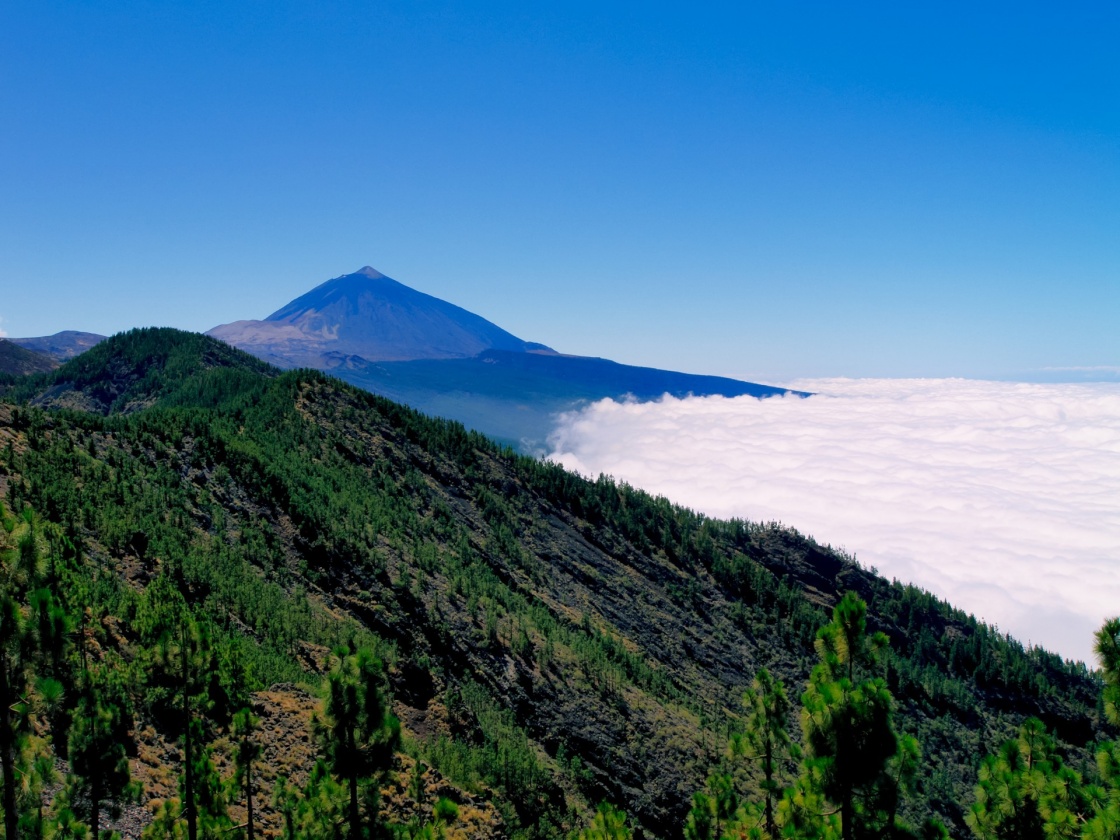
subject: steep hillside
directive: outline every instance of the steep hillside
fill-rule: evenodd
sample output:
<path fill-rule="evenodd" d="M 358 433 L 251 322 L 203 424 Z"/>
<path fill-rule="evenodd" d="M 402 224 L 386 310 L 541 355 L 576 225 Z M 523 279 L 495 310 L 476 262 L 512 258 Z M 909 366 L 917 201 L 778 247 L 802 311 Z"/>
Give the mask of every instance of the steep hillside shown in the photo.
<path fill-rule="evenodd" d="M 504 836 L 561 837 L 600 799 L 623 806 L 650 837 L 679 837 L 688 805 L 744 714 L 740 697 L 759 666 L 767 666 L 798 697 L 814 660 L 813 637 L 842 593 L 853 590 L 869 603 L 871 624 L 892 642 L 884 673 L 899 705 L 900 726 L 918 737 L 926 753 L 907 815 L 940 814 L 960 837 L 980 755 L 992 750 L 1028 715 L 1038 715 L 1062 737 L 1072 762 L 1081 764 L 1099 729 L 1097 680 L 1082 668 L 1022 646 L 915 588 L 889 583 L 826 546 L 781 525 L 711 520 L 606 479 L 592 482 L 503 449 L 453 423 L 433 419 L 311 371 L 277 372 L 209 338 L 151 329 L 118 336 L 53 373 L 21 384 L 0 407 L 0 496 L 11 510 L 33 509 L 57 535 L 44 550 L 83 583 L 93 619 L 121 634 L 112 648 L 135 669 L 137 727 L 171 744 L 178 735 L 161 710 L 157 662 L 147 663 L 143 615 L 176 598 L 209 627 L 239 668 L 236 684 L 249 693 L 320 677 L 329 647 L 353 639 L 382 655 L 408 751 L 463 793 L 494 804 Z"/>

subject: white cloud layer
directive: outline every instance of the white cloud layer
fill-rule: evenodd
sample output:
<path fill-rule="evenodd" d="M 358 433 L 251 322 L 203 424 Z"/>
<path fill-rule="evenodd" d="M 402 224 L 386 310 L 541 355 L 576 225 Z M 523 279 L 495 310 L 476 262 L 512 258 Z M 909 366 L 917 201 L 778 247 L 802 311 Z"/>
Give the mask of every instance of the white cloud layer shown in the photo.
<path fill-rule="evenodd" d="M 1120 384 L 1027 384 L 963 380 L 817 380 L 791 383 L 791 387 L 816 392 L 812 398 L 665 398 L 659 402 L 622 404 L 606 400 L 562 417 L 550 441 L 552 459 L 589 476 L 605 473 L 713 516 L 785 522 L 825 543 L 841 546 L 885 575 L 918 584 L 1022 640 L 1092 663 L 1092 634 L 1106 616 L 1120 614 Z"/>

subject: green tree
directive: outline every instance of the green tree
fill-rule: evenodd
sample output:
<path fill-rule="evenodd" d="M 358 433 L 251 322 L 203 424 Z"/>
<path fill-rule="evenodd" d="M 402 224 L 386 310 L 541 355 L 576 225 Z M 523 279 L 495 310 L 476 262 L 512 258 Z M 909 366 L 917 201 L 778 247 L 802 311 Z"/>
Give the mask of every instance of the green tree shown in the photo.
<path fill-rule="evenodd" d="M 152 821 L 143 831 L 141 835 L 141 840 L 183 840 L 184 835 L 181 800 L 173 797 L 162 802 L 156 812 Z"/>
<path fill-rule="evenodd" d="M 763 799 L 763 826 L 770 837 L 777 837 L 776 806 L 785 789 L 780 776 L 784 765 L 790 761 L 792 744 L 788 730 L 790 705 L 783 683 L 774 679 L 764 667 L 758 671 L 750 689 L 744 694 L 744 705 L 748 712 L 745 730 L 732 736 L 729 746 L 730 758 L 759 763 L 763 776 L 760 787 Z"/>
<path fill-rule="evenodd" d="M 1120 745 L 1115 742 L 1107 742 L 1101 746 L 1096 755 L 1097 767 L 1101 782 L 1100 786 L 1087 788 L 1086 793 L 1093 803 L 1093 815 L 1085 827 L 1084 836 L 1087 840 L 1114 840 L 1120 836 Z"/>
<path fill-rule="evenodd" d="M 277 779 L 273 789 L 272 800 L 273 806 L 278 809 L 283 819 L 284 825 L 283 840 L 296 840 L 297 832 L 297 819 L 300 803 L 300 791 L 285 779 Z"/>
<path fill-rule="evenodd" d="M 5 837 L 38 836 L 42 833 L 41 807 L 21 808 L 21 802 L 34 800 L 33 791 L 43 783 L 36 770 L 46 771 L 45 746 L 33 733 L 38 710 L 46 712 L 57 734 L 65 734 L 65 723 L 59 709 L 62 687 L 60 681 L 40 676 L 45 672 L 62 676 L 69 624 L 64 611 L 46 585 L 45 564 L 39 550 L 39 522 L 29 507 L 23 512 L 21 529 L 14 550 L 0 543 L 0 774 L 2 778 Z M 10 520 L 13 532 L 18 522 Z"/>
<path fill-rule="evenodd" d="M 53 840 L 89 840 L 89 827 L 79 819 L 70 806 L 70 791 L 71 785 L 67 785 L 52 804 L 54 813 L 49 822 L 49 829 L 48 836 Z"/>
<path fill-rule="evenodd" d="M 194 701 L 199 689 L 197 685 L 202 644 L 197 625 L 185 615 L 179 629 L 177 650 L 168 649 L 169 657 L 177 653 L 180 668 L 183 738 L 184 748 L 183 752 L 182 795 L 183 811 L 187 824 L 188 840 L 198 840 L 198 814 L 195 778 L 196 768 L 196 728 L 194 724 Z"/>
<path fill-rule="evenodd" d="M 1083 834 L 1086 840 L 1116 840 L 1120 835 L 1120 743 L 1112 741 L 1102 744 L 1096 755 L 1097 767 L 1101 783 L 1099 787 L 1086 789 L 1086 795 L 1093 801 L 1093 815 L 1084 828 Z M 1120 726 L 1120 618 L 1113 618 L 1106 621 L 1096 633 L 1094 647 L 1098 660 L 1104 685 L 1102 697 L 1106 719 L 1115 726 Z"/>
<path fill-rule="evenodd" d="M 383 685 L 382 664 L 368 648 L 362 648 L 354 655 L 344 648 L 337 652 L 338 659 L 328 678 L 328 693 L 324 715 L 315 722 L 322 750 L 333 773 L 346 783 L 349 803 L 347 817 L 349 828 L 349 840 L 357 840 L 364 837 L 360 790 L 390 767 L 399 739 L 399 723 L 391 713 Z M 371 824 L 376 818 L 376 786 L 367 792 L 367 819 Z"/>
<path fill-rule="evenodd" d="M 243 792 L 247 808 L 246 834 L 247 840 L 254 840 L 255 835 L 253 789 L 253 765 L 260 754 L 260 748 L 255 739 L 260 722 L 248 707 L 234 715 L 232 732 L 235 744 L 234 758 L 235 764 L 235 783 Z"/>
<path fill-rule="evenodd" d="M 54 758 L 43 739 L 32 736 L 26 739 L 24 753 L 21 757 L 19 772 L 21 787 L 19 800 L 21 813 L 20 826 L 21 836 L 38 839 L 43 837 L 46 823 L 43 812 L 43 796 L 46 788 L 56 783 L 59 777 L 54 764 Z"/>
<path fill-rule="evenodd" d="M 693 796 L 693 804 L 686 819 L 684 834 L 687 840 L 719 840 L 723 837 L 725 828 L 733 819 L 739 810 L 740 803 L 731 775 L 714 771 L 707 778 L 705 790 L 696 792 Z"/>
<path fill-rule="evenodd" d="M 627 823 L 627 815 L 622 811 L 614 807 L 606 801 L 600 803 L 590 823 L 577 834 L 572 836 L 577 840 L 629 840 L 632 836 L 632 832 Z"/>
<path fill-rule="evenodd" d="M 27 620 L 25 607 L 27 594 L 37 584 L 39 563 L 33 516 L 27 515 L 25 519 L 26 529 L 19 539 L 16 551 L 6 550 L 0 552 L 0 780 L 2 786 L 5 838 L 19 838 L 19 824 L 17 764 L 25 731 L 25 697 L 29 691 L 31 676 L 28 658 L 34 646 L 34 635 L 31 623 Z"/>
<path fill-rule="evenodd" d="M 173 600 L 169 608 L 169 625 L 160 637 L 154 665 L 164 670 L 163 676 L 176 684 L 170 696 L 178 695 L 178 719 L 182 729 L 183 757 L 180 780 L 181 798 L 181 816 L 186 822 L 188 840 L 211 836 L 228 822 L 224 793 L 213 766 L 210 750 L 206 746 L 210 714 L 224 701 L 213 698 L 214 687 L 223 685 L 213 671 L 219 664 L 214 655 L 214 645 L 210 627 L 205 621 L 196 621 L 182 600 Z"/>
<path fill-rule="evenodd" d="M 1053 769 L 1047 757 L 1053 746 L 1040 719 L 1030 718 L 1021 725 L 1018 740 L 1004 742 L 997 754 L 985 758 L 980 769 L 979 782 L 975 790 L 976 800 L 966 817 L 966 822 L 978 837 L 988 840 L 1042 840 L 1046 837 L 1042 803 L 1046 795 Z"/>
<path fill-rule="evenodd" d="M 161 814 L 161 823 L 170 826 L 181 820 L 185 822 L 187 840 L 197 840 L 207 818 L 225 812 L 221 795 L 210 796 L 212 809 L 202 802 L 209 794 L 199 786 L 207 783 L 198 776 L 208 773 L 209 760 L 204 749 L 207 734 L 206 717 L 213 705 L 208 692 L 215 681 L 211 671 L 213 661 L 209 628 L 205 622 L 195 621 L 183 596 L 165 574 L 152 583 L 145 594 L 137 624 L 151 641 L 152 649 L 147 658 L 146 688 L 149 705 L 181 734 L 182 754 L 178 802 Z"/>
<path fill-rule="evenodd" d="M 204 743 L 204 727 L 202 721 L 197 718 L 191 721 L 192 737 L 195 747 L 193 754 L 193 804 L 199 830 L 204 840 L 215 840 L 224 836 L 231 825 L 228 814 L 225 787 L 214 765 L 212 749 Z"/>
<path fill-rule="evenodd" d="M 820 779 L 815 767 L 807 763 L 803 768 L 803 772 L 791 788 L 786 790 L 777 809 L 777 820 L 783 836 L 800 840 L 833 840 L 841 834 L 838 809 L 830 807 L 821 791 Z"/>
<path fill-rule="evenodd" d="M 441 796 L 437 801 L 433 807 L 433 818 L 437 824 L 445 825 L 453 823 L 459 818 L 459 809 L 455 802 L 445 797 Z"/>
<path fill-rule="evenodd" d="M 893 699 L 883 679 L 869 675 L 879 653 L 888 643 L 883 633 L 867 636 L 865 603 L 853 593 L 847 593 L 834 609 L 832 622 L 819 630 L 815 646 L 821 662 L 815 667 L 803 697 L 802 728 L 805 736 L 809 776 L 827 799 L 839 808 L 843 840 L 869 835 L 876 836 L 891 828 L 889 815 L 894 813 L 894 799 L 899 792 L 888 772 L 888 765 L 898 752 L 898 740 L 892 725 Z"/>
<path fill-rule="evenodd" d="M 117 811 L 121 802 L 131 797 L 136 791 L 131 779 L 123 732 L 127 732 L 131 727 L 131 715 L 121 697 L 92 684 L 85 687 L 70 730 L 69 755 L 71 766 L 79 789 L 84 793 L 89 805 L 88 823 L 93 839 L 100 838 L 100 816 L 103 805 L 109 805 L 111 812 Z"/>
<path fill-rule="evenodd" d="M 302 790 L 279 780 L 274 790 L 273 802 L 284 817 L 284 840 L 343 840 L 347 823 L 345 814 L 341 804 L 345 797 L 345 790 L 332 777 L 330 769 L 323 760 L 318 760 Z"/>
<path fill-rule="evenodd" d="M 1107 620 L 1095 636 L 1094 652 L 1096 653 L 1101 669 L 1104 685 L 1102 696 L 1106 718 L 1114 725 L 1120 726 L 1120 617 Z"/>
<path fill-rule="evenodd" d="M 19 746 L 19 715 L 17 711 L 20 696 L 25 692 L 27 685 L 27 676 L 20 653 L 20 648 L 23 637 L 23 621 L 18 602 L 6 585 L 0 592 L 0 772 L 2 776 L 2 805 L 4 812 L 5 837 L 19 838 L 18 822 L 16 766 Z"/>

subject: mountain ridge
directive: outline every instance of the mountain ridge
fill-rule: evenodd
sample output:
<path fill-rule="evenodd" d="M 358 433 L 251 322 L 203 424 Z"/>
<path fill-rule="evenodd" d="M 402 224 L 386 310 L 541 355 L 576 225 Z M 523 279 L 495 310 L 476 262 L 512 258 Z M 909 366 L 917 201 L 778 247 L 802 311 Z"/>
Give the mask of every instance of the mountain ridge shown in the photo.
<path fill-rule="evenodd" d="M 232 629 L 251 668 L 248 689 L 264 690 L 254 672 L 285 677 L 308 666 L 307 645 L 329 645 L 334 620 L 382 640 L 397 712 L 425 762 L 459 783 L 487 790 L 515 837 L 558 837 L 569 810 L 607 799 L 625 808 L 650 837 L 676 837 L 691 798 L 720 756 L 719 736 L 739 718 L 741 693 L 762 664 L 796 692 L 807 678 L 815 631 L 843 592 L 854 591 L 868 602 L 870 626 L 891 638 L 885 678 L 896 697 L 903 730 L 917 734 L 930 752 L 919 773 L 921 796 L 903 807 L 914 818 L 937 812 L 960 834 L 976 761 L 1027 715 L 1039 715 L 1068 742 L 1063 748 L 1083 761 L 1100 725 L 1093 677 L 1039 649 L 1025 648 L 919 589 L 885 581 L 841 553 L 779 524 L 715 521 L 604 478 L 590 482 L 558 467 L 514 454 L 452 422 L 436 420 L 313 371 L 280 372 L 207 337 L 168 330 L 139 330 L 111 338 L 98 353 L 11 386 L 0 409 L 0 491 L 11 505 L 31 504 L 63 529 L 79 563 L 125 576 L 121 585 L 142 594 L 157 583 Z M 301 596 L 316 616 L 273 638 L 269 629 Z M 50 391 L 66 384 L 97 410 L 52 404 Z M 268 655 L 252 653 L 269 638 Z"/>
<path fill-rule="evenodd" d="M 49 336 L 20 338 L 8 338 L 11 342 L 27 349 L 49 356 L 61 364 L 95 346 L 106 338 L 102 335 L 74 330 L 64 330 Z"/>

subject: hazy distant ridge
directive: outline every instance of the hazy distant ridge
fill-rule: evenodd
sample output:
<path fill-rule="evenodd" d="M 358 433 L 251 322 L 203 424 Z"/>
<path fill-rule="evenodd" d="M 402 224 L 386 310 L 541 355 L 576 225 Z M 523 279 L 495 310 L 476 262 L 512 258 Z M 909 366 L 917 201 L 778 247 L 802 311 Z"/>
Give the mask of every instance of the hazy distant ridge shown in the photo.
<path fill-rule="evenodd" d="M 41 337 L 13 338 L 7 339 L 12 343 L 31 351 L 48 356 L 58 362 L 63 363 L 97 345 L 107 337 L 102 335 L 86 332 L 71 330 L 65 330 L 52 335 Z"/>

